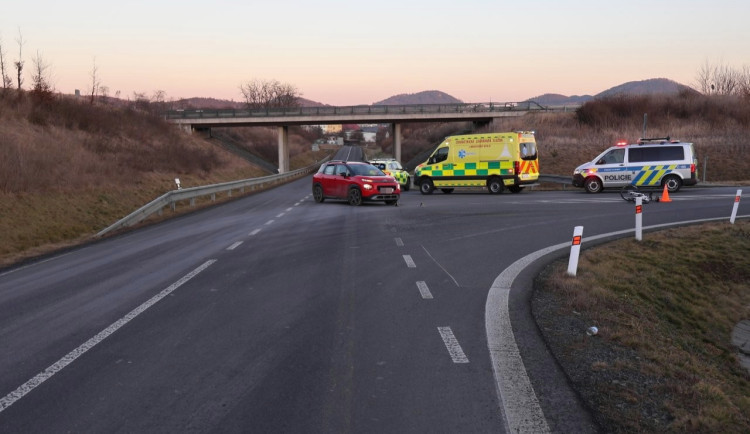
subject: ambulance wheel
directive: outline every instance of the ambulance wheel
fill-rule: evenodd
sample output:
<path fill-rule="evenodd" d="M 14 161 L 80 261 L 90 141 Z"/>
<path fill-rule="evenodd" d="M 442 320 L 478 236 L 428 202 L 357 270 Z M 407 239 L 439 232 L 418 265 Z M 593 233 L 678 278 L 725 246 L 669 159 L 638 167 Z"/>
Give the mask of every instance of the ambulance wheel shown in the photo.
<path fill-rule="evenodd" d="M 679 191 L 682 185 L 682 180 L 678 176 L 670 175 L 663 178 L 662 182 L 662 186 L 666 186 L 668 191 L 672 193 Z"/>
<path fill-rule="evenodd" d="M 359 189 L 355 187 L 353 187 L 349 190 L 348 195 L 348 203 L 353 206 L 358 206 L 362 204 L 362 195 Z"/>
<path fill-rule="evenodd" d="M 449 194 L 453 192 L 454 190 L 454 188 L 442 188 L 441 191 L 445 194 Z"/>
<path fill-rule="evenodd" d="M 428 178 L 424 178 L 426 179 L 422 179 L 419 185 L 420 188 L 420 192 L 425 195 L 427 195 L 431 194 L 434 190 L 434 185 L 432 181 Z"/>
<path fill-rule="evenodd" d="M 585 190 L 589 193 L 598 193 L 602 191 L 603 187 L 601 181 L 596 177 L 593 176 L 586 179 L 584 183 Z"/>
<path fill-rule="evenodd" d="M 504 186 L 501 179 L 497 177 L 491 177 L 487 182 L 487 187 L 490 194 L 498 194 L 502 193 Z"/>
<path fill-rule="evenodd" d="M 518 186 L 519 185 L 515 185 L 508 187 L 508 188 L 511 193 L 519 193 L 522 191 L 522 187 Z"/>
<path fill-rule="evenodd" d="M 321 186 L 322 185 L 316 184 L 313 188 L 313 195 L 315 202 L 320 203 L 322 203 L 325 199 L 323 194 L 323 190 Z"/>

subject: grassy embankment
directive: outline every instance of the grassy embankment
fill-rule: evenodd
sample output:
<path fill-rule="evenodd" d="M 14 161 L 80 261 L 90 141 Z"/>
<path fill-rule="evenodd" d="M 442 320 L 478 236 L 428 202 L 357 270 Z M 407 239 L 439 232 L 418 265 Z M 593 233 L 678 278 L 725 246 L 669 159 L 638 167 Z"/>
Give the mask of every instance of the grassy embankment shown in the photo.
<path fill-rule="evenodd" d="M 750 261 L 750 223 L 746 220 L 730 225 L 728 221 L 644 234 L 643 242 L 625 239 L 582 251 L 576 278 L 567 276 L 567 259 L 551 265 L 538 280 L 533 305 L 534 314 L 549 346 L 605 432 L 676 432 L 733 433 L 750 432 L 750 373 L 741 367 L 730 337 L 733 328 L 739 321 L 750 318 Z M 600 333 L 589 338 L 584 331 L 590 326 L 597 326 Z"/>
<path fill-rule="evenodd" d="M 268 175 L 268 173 L 197 135 L 187 135 L 155 116 L 128 108 L 94 105 L 63 98 L 39 101 L 26 92 L 20 96 L 13 91 L 0 95 L 0 266 L 83 241 L 136 209 L 176 187 L 174 179 L 179 178 L 183 187 L 198 186 Z M 304 141 L 291 134 L 291 168 L 304 167 L 323 157 L 324 152 L 310 153 L 308 144 L 303 148 Z M 264 130 L 256 139 L 262 147 L 275 149 L 275 139 Z M 246 138 L 251 144 L 255 138 L 251 135 Z M 184 212 L 188 207 L 180 207 L 177 212 Z"/>

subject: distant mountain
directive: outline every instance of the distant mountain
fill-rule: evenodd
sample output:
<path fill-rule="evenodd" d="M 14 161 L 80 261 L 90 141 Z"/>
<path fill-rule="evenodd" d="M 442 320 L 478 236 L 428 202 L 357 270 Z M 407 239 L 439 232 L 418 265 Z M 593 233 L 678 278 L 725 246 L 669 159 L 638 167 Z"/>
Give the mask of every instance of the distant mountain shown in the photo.
<path fill-rule="evenodd" d="M 545 94 L 528 99 L 528 101 L 535 101 L 542 105 L 552 105 L 581 104 L 591 99 L 608 97 L 622 94 L 633 95 L 655 95 L 659 94 L 670 95 L 674 95 L 684 92 L 695 92 L 695 90 L 672 80 L 664 78 L 657 78 L 638 81 L 628 82 L 608 89 L 593 96 L 589 95 L 575 96 L 568 96 L 557 94 Z"/>
<path fill-rule="evenodd" d="M 381 101 L 373 103 L 372 105 L 398 105 L 421 104 L 460 104 L 462 101 L 450 95 L 440 91 L 434 90 L 424 91 L 412 94 L 401 94 L 393 96 Z"/>
<path fill-rule="evenodd" d="M 526 101 L 533 101 L 545 106 L 565 105 L 574 104 L 582 104 L 587 101 L 592 99 L 594 97 L 590 95 L 572 96 L 564 96 L 566 95 L 548 93 L 535 97 L 529 99 Z"/>

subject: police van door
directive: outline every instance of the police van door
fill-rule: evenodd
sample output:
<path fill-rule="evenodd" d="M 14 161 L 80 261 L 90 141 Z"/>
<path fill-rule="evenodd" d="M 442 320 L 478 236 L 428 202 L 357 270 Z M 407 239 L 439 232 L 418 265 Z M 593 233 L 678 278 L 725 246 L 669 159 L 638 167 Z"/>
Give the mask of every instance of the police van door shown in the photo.
<path fill-rule="evenodd" d="M 602 155 L 600 159 L 595 162 L 597 171 L 602 179 L 604 188 L 623 186 L 629 184 L 633 179 L 632 174 L 625 164 L 625 158 L 626 148 L 614 148 Z"/>

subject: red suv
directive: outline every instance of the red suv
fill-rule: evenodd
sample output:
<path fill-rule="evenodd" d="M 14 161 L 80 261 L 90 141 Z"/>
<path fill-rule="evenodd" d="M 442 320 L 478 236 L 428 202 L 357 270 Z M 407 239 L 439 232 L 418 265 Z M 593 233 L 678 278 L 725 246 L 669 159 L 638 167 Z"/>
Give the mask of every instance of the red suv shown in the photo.
<path fill-rule="evenodd" d="M 386 175 L 379 169 L 367 163 L 348 161 L 331 161 L 323 164 L 314 176 L 312 185 L 314 200 L 319 203 L 327 198 L 334 199 L 346 199 L 350 205 L 358 206 L 364 201 L 383 201 L 389 205 L 396 205 L 400 197 L 400 185 L 393 177 Z"/>

